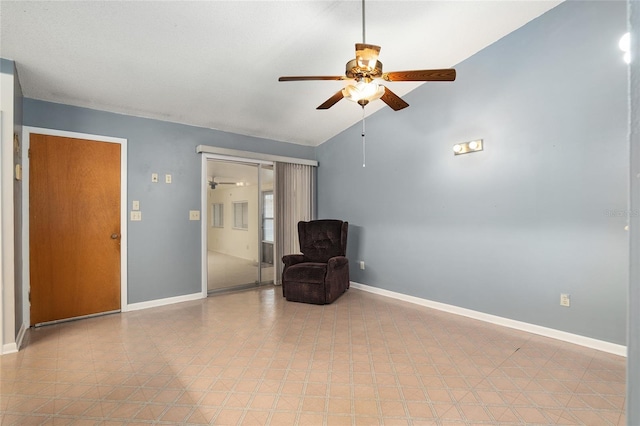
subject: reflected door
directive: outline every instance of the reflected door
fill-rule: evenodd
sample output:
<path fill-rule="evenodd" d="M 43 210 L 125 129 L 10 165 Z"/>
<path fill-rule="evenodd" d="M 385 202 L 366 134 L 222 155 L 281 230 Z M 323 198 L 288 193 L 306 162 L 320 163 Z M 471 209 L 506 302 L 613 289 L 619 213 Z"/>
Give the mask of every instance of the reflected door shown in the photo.
<path fill-rule="evenodd" d="M 264 256 L 264 234 L 263 193 L 269 188 L 273 191 L 273 170 L 269 171 L 265 165 L 223 160 L 209 160 L 207 166 L 207 207 L 208 213 L 207 242 L 208 274 L 207 287 L 209 293 L 256 286 L 264 282 L 273 282 L 273 262 L 271 259 L 271 277 L 268 267 L 262 267 Z"/>

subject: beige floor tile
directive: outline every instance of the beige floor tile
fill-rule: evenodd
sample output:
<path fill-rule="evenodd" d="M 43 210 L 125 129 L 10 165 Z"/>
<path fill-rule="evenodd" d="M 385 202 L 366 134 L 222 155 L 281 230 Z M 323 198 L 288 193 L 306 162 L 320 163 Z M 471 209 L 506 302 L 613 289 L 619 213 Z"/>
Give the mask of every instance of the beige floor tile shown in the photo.
<path fill-rule="evenodd" d="M 350 290 L 332 305 L 322 306 L 285 302 L 279 288 L 263 287 L 252 290 L 218 295 L 202 300 L 45 327 L 27 332 L 25 349 L 0 359 L 0 407 L 3 425 L 44 424 L 158 424 L 285 425 L 433 425 L 514 423 L 624 425 L 625 387 L 625 361 L 620 357 L 354 290 Z"/>
<path fill-rule="evenodd" d="M 303 425 L 319 425 L 324 424 L 325 415 L 318 413 L 308 413 L 302 412 L 299 416 L 298 424 Z"/>
<path fill-rule="evenodd" d="M 381 413 L 380 405 L 378 401 L 374 400 L 369 400 L 353 399 L 353 410 L 356 416 L 368 416 L 372 417 L 379 416 Z"/>
<path fill-rule="evenodd" d="M 274 425 L 294 425 L 296 420 L 297 414 L 294 412 L 274 412 L 271 417 L 270 423 Z"/>
<path fill-rule="evenodd" d="M 175 423 L 179 423 L 185 421 L 191 414 L 193 408 L 189 406 L 170 406 L 165 412 L 160 419 L 161 421 Z"/>
<path fill-rule="evenodd" d="M 265 410 L 270 409 L 274 406 L 276 401 L 278 397 L 276 394 L 258 394 L 254 396 L 254 397 L 249 406 L 250 409 L 255 410 Z"/>
<path fill-rule="evenodd" d="M 328 412 L 331 413 L 343 415 L 352 413 L 352 407 L 353 401 L 349 398 L 337 397 L 339 398 L 328 398 Z"/>
<path fill-rule="evenodd" d="M 214 419 L 214 424 L 225 425 L 237 425 L 244 413 L 244 410 L 240 409 L 234 409 L 226 408 L 220 410 Z"/>

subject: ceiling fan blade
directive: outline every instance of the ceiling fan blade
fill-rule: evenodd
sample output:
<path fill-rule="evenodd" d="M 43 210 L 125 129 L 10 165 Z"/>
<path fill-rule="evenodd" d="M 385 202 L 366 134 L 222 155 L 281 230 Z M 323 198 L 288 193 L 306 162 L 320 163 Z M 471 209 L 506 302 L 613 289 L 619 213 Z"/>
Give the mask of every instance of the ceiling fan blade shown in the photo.
<path fill-rule="evenodd" d="M 358 65 L 362 68 L 374 69 L 378 58 L 381 47 L 375 45 L 360 43 L 355 44 L 356 52 L 356 58 Z"/>
<path fill-rule="evenodd" d="M 283 76 L 279 77 L 278 81 L 299 81 L 320 80 L 326 80 L 337 81 L 346 79 L 346 76 Z"/>
<path fill-rule="evenodd" d="M 391 108 L 396 111 L 403 109 L 410 105 L 402 99 L 397 95 L 391 91 L 388 87 L 384 86 L 385 90 L 384 93 L 380 99 L 387 104 Z"/>
<path fill-rule="evenodd" d="M 387 81 L 454 81 L 456 77 L 456 73 L 455 69 L 434 69 L 430 70 L 399 71 L 384 73 L 382 78 Z"/>
<path fill-rule="evenodd" d="M 338 102 L 339 101 L 344 97 L 342 90 L 339 91 L 335 93 L 335 94 L 322 104 L 315 109 L 328 109 Z"/>

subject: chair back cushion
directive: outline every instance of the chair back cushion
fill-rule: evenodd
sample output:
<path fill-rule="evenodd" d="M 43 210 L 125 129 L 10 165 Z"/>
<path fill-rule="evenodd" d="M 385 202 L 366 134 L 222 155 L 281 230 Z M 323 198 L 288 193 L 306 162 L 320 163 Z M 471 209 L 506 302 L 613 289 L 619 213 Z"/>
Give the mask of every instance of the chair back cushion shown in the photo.
<path fill-rule="evenodd" d="M 311 262 L 326 263 L 332 257 L 346 255 L 346 249 L 348 226 L 348 222 L 344 222 L 340 220 L 328 219 L 330 220 L 316 220 L 307 222 L 301 221 L 298 224 L 298 228 L 300 248 L 305 257 L 306 261 Z"/>

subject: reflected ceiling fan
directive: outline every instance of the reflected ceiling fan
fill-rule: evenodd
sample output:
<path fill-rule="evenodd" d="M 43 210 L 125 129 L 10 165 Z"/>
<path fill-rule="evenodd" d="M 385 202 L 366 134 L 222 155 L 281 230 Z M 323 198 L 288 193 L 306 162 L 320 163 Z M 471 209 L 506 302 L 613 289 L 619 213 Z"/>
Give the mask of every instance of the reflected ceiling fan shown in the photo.
<path fill-rule="evenodd" d="M 220 182 L 216 181 L 216 177 L 214 177 L 208 181 L 208 183 L 211 189 L 217 189 L 215 188 L 219 185 L 232 185 L 237 186 L 237 182 L 233 181 L 228 181 Z"/>
<path fill-rule="evenodd" d="M 278 81 L 340 80 L 350 80 L 354 82 L 337 92 L 316 109 L 328 109 L 344 98 L 354 101 L 363 107 L 373 100 L 380 99 L 395 111 L 408 107 L 410 105 L 384 85 L 378 84 L 376 80 L 382 80 L 391 82 L 406 81 L 454 81 L 456 77 L 456 69 L 441 69 L 383 72 L 382 65 L 378 58 L 381 47 L 366 43 L 365 30 L 365 1 L 362 0 L 362 20 L 363 42 L 355 44 L 356 57 L 346 63 L 346 71 L 344 76 L 281 76 Z"/>

